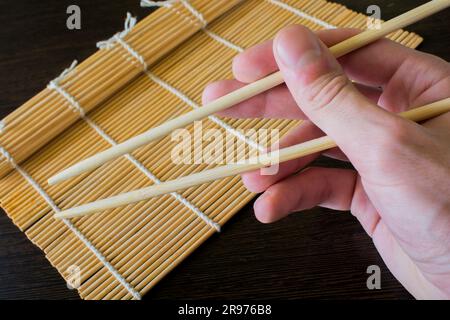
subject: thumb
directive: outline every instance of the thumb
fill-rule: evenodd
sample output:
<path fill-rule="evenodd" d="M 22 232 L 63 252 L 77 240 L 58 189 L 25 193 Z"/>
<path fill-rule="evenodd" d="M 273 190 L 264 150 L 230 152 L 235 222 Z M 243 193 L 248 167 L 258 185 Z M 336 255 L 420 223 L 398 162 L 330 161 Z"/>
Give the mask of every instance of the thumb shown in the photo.
<path fill-rule="evenodd" d="M 307 28 L 298 25 L 294 25 L 285 28 L 279 32 L 274 41 L 274 53 L 277 63 L 287 85 L 297 103 L 308 118 L 333 139 L 352 162 L 362 153 L 361 148 L 368 147 L 380 139 L 380 133 L 387 123 L 395 121 L 397 117 L 378 107 L 361 94 L 347 77 L 338 62 L 327 47 Z M 364 141 L 363 145 L 357 141 Z"/>

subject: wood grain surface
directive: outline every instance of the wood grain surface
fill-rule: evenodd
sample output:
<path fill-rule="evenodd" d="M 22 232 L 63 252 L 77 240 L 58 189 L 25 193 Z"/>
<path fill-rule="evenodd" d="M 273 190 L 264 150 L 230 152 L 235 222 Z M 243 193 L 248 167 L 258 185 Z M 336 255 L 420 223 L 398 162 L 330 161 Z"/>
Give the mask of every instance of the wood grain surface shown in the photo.
<path fill-rule="evenodd" d="M 157 285 L 143 299 L 197 299 L 204 298 L 227 299 L 292 299 L 311 298 L 334 299 L 408 299 L 412 298 L 390 273 L 379 256 L 371 240 L 351 214 L 319 208 L 292 215 L 278 223 L 267 225 L 257 222 L 253 215 L 252 204 L 249 204 L 224 227 L 221 234 L 216 234 Z M 127 10 L 142 19 L 150 10 L 140 8 L 138 0 L 109 1 L 105 0 L 46 0 L 42 1 L 22 0 L 12 1 L 0 0 L 0 45 L 0 118 L 5 116 L 37 93 L 75 59 L 83 60 L 96 50 L 95 43 L 123 29 L 123 23 Z M 77 292 L 67 289 L 65 282 L 47 261 L 41 251 L 30 242 L 11 222 L 5 214 L 0 213 L 0 299 L 78 299 Z M 446 10 L 407 29 L 424 36 L 425 40 L 419 49 L 450 60 L 450 34 L 449 30 L 450 10 Z M 350 8 L 364 13 L 370 4 L 378 4 L 382 11 L 382 19 L 389 19 L 424 2 L 414 0 L 379 0 L 375 1 L 359 0 L 339 0 Z M 80 5 L 82 13 L 82 30 L 71 31 L 66 28 L 66 8 L 71 4 Z M 380 265 L 382 272 L 381 290 L 368 290 L 366 286 L 366 268 L 372 264 Z M 342 166 L 339 162 L 320 158 L 319 165 Z"/>

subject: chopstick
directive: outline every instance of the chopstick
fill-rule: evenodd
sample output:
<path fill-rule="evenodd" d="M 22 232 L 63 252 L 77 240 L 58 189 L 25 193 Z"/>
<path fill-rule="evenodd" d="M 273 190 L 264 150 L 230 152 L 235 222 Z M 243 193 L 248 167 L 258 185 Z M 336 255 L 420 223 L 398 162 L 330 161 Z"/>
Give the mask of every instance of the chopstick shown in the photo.
<path fill-rule="evenodd" d="M 148 187 L 125 193 L 65 210 L 55 214 L 55 218 L 70 218 L 82 216 L 96 212 L 126 205 L 168 193 L 174 192 L 219 179 L 235 175 L 254 170 L 278 163 L 283 162 L 336 147 L 336 143 L 328 136 L 324 136 L 306 142 L 248 159 L 243 163 L 235 163 L 222 166 Z M 398 114 L 398 115 L 415 122 L 423 121 L 435 117 L 444 113 L 450 111 L 450 97 L 436 102 Z"/>
<path fill-rule="evenodd" d="M 120 156 L 128 153 L 156 139 L 163 137 L 178 128 L 183 127 L 193 122 L 204 118 L 221 110 L 228 108 L 285 82 L 284 81 L 281 72 L 276 72 L 267 77 L 250 84 L 226 95 L 200 108 L 194 110 L 164 123 L 108 149 L 83 160 L 69 167 L 53 176 L 48 179 L 48 184 L 53 185 L 78 175 L 86 171 L 94 169 L 100 166 L 106 162 Z M 433 0 L 403 14 L 386 22 L 382 23 L 379 29 L 369 30 L 365 31 L 346 40 L 330 48 L 333 55 L 337 58 L 377 40 L 394 31 L 405 27 L 413 23 L 425 18 L 450 6 L 450 0 Z"/>

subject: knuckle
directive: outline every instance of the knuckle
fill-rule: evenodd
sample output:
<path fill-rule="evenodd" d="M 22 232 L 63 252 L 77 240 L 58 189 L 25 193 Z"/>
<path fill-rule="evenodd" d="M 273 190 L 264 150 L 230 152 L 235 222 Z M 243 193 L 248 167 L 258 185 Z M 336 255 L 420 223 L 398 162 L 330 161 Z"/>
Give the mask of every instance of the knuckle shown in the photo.
<path fill-rule="evenodd" d="M 305 88 L 302 93 L 306 100 L 310 105 L 313 109 L 319 110 L 323 109 L 327 106 L 333 103 L 338 102 L 345 98 L 345 93 L 351 84 L 350 80 L 348 79 L 346 75 L 339 71 L 330 73 L 321 76 L 310 85 Z"/>

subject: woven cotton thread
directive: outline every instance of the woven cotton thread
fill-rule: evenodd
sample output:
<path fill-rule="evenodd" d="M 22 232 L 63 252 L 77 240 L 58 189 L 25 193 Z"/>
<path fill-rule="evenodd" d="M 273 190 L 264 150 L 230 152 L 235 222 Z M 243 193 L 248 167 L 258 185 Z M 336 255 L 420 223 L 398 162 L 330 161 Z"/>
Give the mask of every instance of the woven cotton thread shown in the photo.
<path fill-rule="evenodd" d="M 185 0 L 180 0 L 184 7 L 192 13 L 205 27 L 207 24 L 207 22 L 203 15 L 191 5 L 189 1 Z"/>
<path fill-rule="evenodd" d="M 232 49 L 241 53 L 245 50 L 241 47 L 236 45 L 215 33 L 205 28 L 203 28 L 203 31 L 209 36 L 213 39 Z"/>
<path fill-rule="evenodd" d="M 111 264 L 106 258 L 68 219 L 61 219 L 66 225 L 83 243 L 103 264 L 113 275 L 127 290 L 135 299 L 140 300 L 141 296 L 126 280 Z M 39 184 L 23 169 L 18 165 L 10 154 L 2 147 L 0 147 L 0 155 L 7 160 L 20 175 L 36 190 L 52 209 L 56 213 L 62 212 L 59 208 L 51 198 Z"/>
<path fill-rule="evenodd" d="M 195 9 L 191 3 L 187 0 L 175 0 L 157 1 L 141 0 L 140 6 L 143 7 L 158 7 L 173 8 L 173 4 L 177 2 L 180 2 L 186 9 L 200 21 L 202 25 L 206 26 L 207 22 L 203 15 L 197 10 Z"/>
<path fill-rule="evenodd" d="M 124 37 L 129 34 L 132 29 L 133 29 L 137 22 L 137 18 L 132 16 L 128 11 L 124 26 L 124 30 L 117 33 L 109 39 L 103 41 L 97 42 L 97 47 L 100 49 L 110 49 L 117 43 L 122 46 L 125 50 L 141 64 L 145 71 L 148 67 L 143 56 L 138 53 L 135 49 L 131 47 L 131 45 L 124 40 Z"/>
<path fill-rule="evenodd" d="M 75 68 L 77 64 L 77 60 L 74 60 L 69 68 L 66 68 L 58 77 L 51 81 L 50 82 L 47 87 L 49 89 L 54 90 L 64 97 L 69 103 L 70 108 L 75 112 L 79 113 L 82 117 L 85 116 L 85 112 L 83 108 L 79 105 L 78 101 L 64 89 L 63 88 L 60 84 L 61 81 L 70 73 L 75 70 Z"/>
<path fill-rule="evenodd" d="M 141 7 L 163 7 L 170 8 L 177 0 L 156 1 L 145 0 L 141 0 L 141 4 L 140 2 Z"/>
<path fill-rule="evenodd" d="M 185 0 L 177 0 L 157 1 L 141 0 L 141 7 L 161 7 L 172 8 L 173 4 L 179 1 L 206 27 L 207 23 L 202 14 L 191 5 L 189 1 Z M 299 9 L 287 4 L 280 0 L 265 0 L 272 4 L 280 7 L 300 17 L 310 21 L 325 28 L 330 29 L 335 29 L 335 26 L 309 14 Z"/>
<path fill-rule="evenodd" d="M 288 11 L 302 18 L 310 21 L 327 29 L 334 29 L 337 27 L 324 21 L 316 17 L 312 16 L 301 10 L 291 6 L 279 0 L 265 0 L 270 3 Z"/>
<path fill-rule="evenodd" d="M 187 9 L 191 12 L 196 11 L 187 1 L 177 0 L 171 0 L 156 2 L 155 1 L 141 0 L 140 7 L 162 7 L 170 9 L 182 18 L 190 23 L 196 25 L 200 25 L 203 29 L 206 25 L 206 21 L 201 13 L 196 12 L 193 19 L 190 15 L 183 14 L 185 13 L 177 9 L 173 4 L 177 2 L 181 2 L 186 9 L 186 2 L 189 6 Z M 200 16 L 197 15 L 200 14 Z"/>
<path fill-rule="evenodd" d="M 185 0 L 176 0 L 162 1 L 158 2 L 146 0 L 141 0 L 141 7 L 163 7 L 173 9 L 178 15 L 184 15 L 179 11 L 173 7 L 173 4 L 178 1 L 182 3 L 193 15 L 200 22 L 203 27 L 200 29 L 206 34 L 213 39 L 221 43 L 230 48 L 239 52 L 243 52 L 244 49 L 236 45 L 217 34 L 211 31 L 206 28 L 208 22 L 206 20 L 202 14 L 191 5 L 189 1 Z"/>

